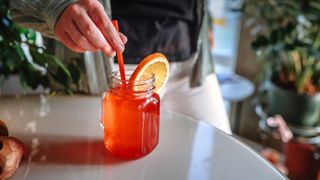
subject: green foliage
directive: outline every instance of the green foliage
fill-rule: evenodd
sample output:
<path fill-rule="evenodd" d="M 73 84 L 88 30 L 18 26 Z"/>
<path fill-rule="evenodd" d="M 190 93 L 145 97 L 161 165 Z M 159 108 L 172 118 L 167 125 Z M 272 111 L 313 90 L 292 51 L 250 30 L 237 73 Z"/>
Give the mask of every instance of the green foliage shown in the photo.
<path fill-rule="evenodd" d="M 10 17 L 8 8 L 9 4 L 9 0 L 0 0 L 0 86 L 9 75 L 16 74 L 20 75 L 21 84 L 24 90 L 29 89 L 27 88 L 35 89 L 39 86 L 42 86 L 47 89 L 52 83 L 57 84 L 64 90 L 67 92 L 71 92 L 81 79 L 81 74 L 77 64 L 72 63 L 64 64 L 56 57 L 48 53 L 45 47 L 41 46 L 36 43 L 38 37 L 35 31 L 28 29 L 22 28 L 13 23 Z"/>
<path fill-rule="evenodd" d="M 320 0 L 247 0 L 245 5 L 244 12 L 249 18 L 246 24 L 251 27 L 252 33 L 256 38 L 251 44 L 253 49 L 256 53 L 257 58 L 263 65 L 263 80 L 271 80 L 281 86 L 292 90 L 299 93 L 303 93 L 314 94 L 320 90 Z"/>

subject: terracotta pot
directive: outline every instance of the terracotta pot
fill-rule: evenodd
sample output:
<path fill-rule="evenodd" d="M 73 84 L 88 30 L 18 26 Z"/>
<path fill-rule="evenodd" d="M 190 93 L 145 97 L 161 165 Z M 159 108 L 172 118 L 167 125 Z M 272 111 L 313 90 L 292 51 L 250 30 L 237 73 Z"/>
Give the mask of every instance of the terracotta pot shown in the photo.
<path fill-rule="evenodd" d="M 315 145 L 307 144 L 303 144 L 296 142 L 290 141 L 292 142 L 287 143 L 284 145 L 285 161 L 285 165 L 288 169 L 289 173 L 289 177 L 294 180 L 297 179 L 316 179 L 319 160 L 315 159 L 314 156 L 317 150 Z"/>

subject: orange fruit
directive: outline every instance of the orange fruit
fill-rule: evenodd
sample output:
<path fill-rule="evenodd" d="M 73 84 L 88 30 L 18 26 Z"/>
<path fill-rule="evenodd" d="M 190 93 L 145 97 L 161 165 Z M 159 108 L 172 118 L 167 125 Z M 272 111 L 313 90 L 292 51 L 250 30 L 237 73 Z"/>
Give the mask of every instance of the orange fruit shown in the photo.
<path fill-rule="evenodd" d="M 149 55 L 142 60 L 138 65 L 131 75 L 130 80 L 144 80 L 145 75 L 148 74 L 153 74 L 155 77 L 155 87 L 154 92 L 159 93 L 166 83 L 169 77 L 169 62 L 165 56 L 163 54 L 159 53 L 156 53 Z"/>

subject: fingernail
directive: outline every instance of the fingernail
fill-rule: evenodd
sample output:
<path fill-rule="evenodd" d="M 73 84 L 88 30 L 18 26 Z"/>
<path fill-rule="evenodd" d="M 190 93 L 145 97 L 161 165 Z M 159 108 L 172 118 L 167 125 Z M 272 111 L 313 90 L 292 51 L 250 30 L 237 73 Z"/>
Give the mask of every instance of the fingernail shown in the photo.
<path fill-rule="evenodd" d="M 116 52 L 113 51 L 111 54 L 112 57 L 115 57 L 116 56 Z"/>
<path fill-rule="evenodd" d="M 117 48 L 119 52 L 123 52 L 124 50 L 124 45 L 123 44 L 119 44 L 118 43 Z"/>

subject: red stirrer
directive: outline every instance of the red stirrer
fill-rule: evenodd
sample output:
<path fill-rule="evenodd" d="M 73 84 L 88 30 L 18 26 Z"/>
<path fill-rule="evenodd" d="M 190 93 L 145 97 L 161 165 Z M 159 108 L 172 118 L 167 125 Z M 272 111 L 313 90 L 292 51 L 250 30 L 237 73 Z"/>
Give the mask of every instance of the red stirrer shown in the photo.
<path fill-rule="evenodd" d="M 119 66 L 120 73 L 121 79 L 124 82 L 126 80 L 125 75 L 124 63 L 123 56 L 121 52 L 117 52 L 116 55 L 117 53 L 117 58 Z M 119 30 L 118 21 L 116 20 L 112 20 L 112 23 L 118 32 L 119 32 Z"/>

